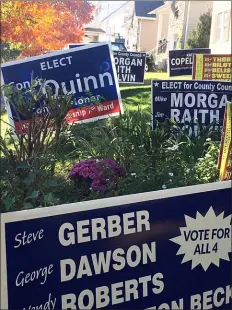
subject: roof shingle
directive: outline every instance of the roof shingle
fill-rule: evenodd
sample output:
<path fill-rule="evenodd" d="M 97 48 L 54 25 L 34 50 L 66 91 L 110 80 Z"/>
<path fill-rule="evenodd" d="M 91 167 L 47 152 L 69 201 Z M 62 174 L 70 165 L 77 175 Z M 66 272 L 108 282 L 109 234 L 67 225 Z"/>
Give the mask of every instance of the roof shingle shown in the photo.
<path fill-rule="evenodd" d="M 101 33 L 105 33 L 105 31 L 99 28 L 87 27 L 86 26 L 85 31 L 94 32 Z"/>
<path fill-rule="evenodd" d="M 148 17 L 153 18 L 157 16 L 154 14 L 148 14 L 148 13 L 161 6 L 164 4 L 164 1 L 156 1 L 152 0 L 154 1 L 135 1 L 135 15 L 138 17 Z"/>

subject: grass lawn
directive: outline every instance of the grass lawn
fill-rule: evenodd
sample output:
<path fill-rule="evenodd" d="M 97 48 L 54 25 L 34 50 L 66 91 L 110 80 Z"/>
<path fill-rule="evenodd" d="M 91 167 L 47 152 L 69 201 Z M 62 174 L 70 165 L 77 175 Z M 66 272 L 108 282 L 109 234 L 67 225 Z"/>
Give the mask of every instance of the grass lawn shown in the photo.
<path fill-rule="evenodd" d="M 149 72 L 145 74 L 145 79 L 143 85 L 127 84 L 121 84 L 120 89 L 124 107 L 124 111 L 130 111 L 137 110 L 139 104 L 143 110 L 148 113 L 151 111 L 151 80 L 155 79 L 160 80 L 169 79 L 169 74 L 165 72 Z M 7 122 L 8 118 L 7 114 L 3 114 L 0 118 L 1 124 L 1 136 L 4 137 L 7 127 L 7 126 L 3 121 Z M 191 76 L 182 76 L 178 77 L 171 78 L 177 80 L 191 80 Z"/>
<path fill-rule="evenodd" d="M 129 111 L 137 110 L 138 105 L 140 104 L 142 109 L 146 112 L 150 113 L 151 109 L 151 80 L 155 79 L 156 80 L 165 80 L 165 79 L 169 80 L 169 74 L 165 72 L 147 72 L 149 73 L 145 73 L 145 78 L 144 83 L 143 85 L 125 84 L 121 84 L 120 88 L 124 106 L 125 110 L 131 110 Z M 192 80 L 191 76 L 180 76 L 176 77 L 170 79 L 179 80 Z"/>

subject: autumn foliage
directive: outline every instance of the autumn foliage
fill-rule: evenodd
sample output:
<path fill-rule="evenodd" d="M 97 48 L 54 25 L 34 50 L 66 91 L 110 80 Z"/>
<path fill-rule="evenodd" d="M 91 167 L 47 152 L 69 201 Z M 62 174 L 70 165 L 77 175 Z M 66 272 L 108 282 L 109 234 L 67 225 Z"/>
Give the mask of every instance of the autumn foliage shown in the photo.
<path fill-rule="evenodd" d="M 66 44 L 81 42 L 84 35 L 84 26 L 92 20 L 93 6 L 87 1 L 79 1 L 68 0 L 64 1 L 1 1 L 1 41 L 15 44 L 21 47 L 21 57 L 38 55 L 50 51 L 62 49 Z"/>

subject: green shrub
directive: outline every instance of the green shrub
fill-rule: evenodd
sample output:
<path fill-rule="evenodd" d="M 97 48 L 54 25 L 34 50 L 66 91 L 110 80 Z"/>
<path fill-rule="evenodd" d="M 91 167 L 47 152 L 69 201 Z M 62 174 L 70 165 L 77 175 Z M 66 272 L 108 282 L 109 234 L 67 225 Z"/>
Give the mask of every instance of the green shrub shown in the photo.
<path fill-rule="evenodd" d="M 18 120 L 22 120 L 24 116 L 29 119 L 29 123 L 26 134 L 22 131 L 16 132 L 11 126 L 7 131 L 4 139 L 0 135 L 1 166 L 3 166 L 0 184 L 2 197 L 0 207 L 2 212 L 7 211 L 27 209 L 35 207 L 41 207 L 53 204 L 57 204 L 58 200 L 53 195 L 54 189 L 57 185 L 57 181 L 54 175 L 55 164 L 60 146 L 60 137 L 62 131 L 67 131 L 67 127 L 64 124 L 64 119 L 71 106 L 71 100 L 70 96 L 63 96 L 53 97 L 50 89 L 46 89 L 46 97 L 41 90 L 44 85 L 42 81 L 32 81 L 32 87 L 24 92 L 11 85 L 4 86 L 5 94 L 9 101 L 14 107 Z M 43 115 L 31 112 L 38 109 L 37 102 L 43 102 L 43 107 L 47 107 Z"/>
<path fill-rule="evenodd" d="M 212 131 L 210 127 L 203 129 L 199 128 L 197 137 L 189 137 L 187 131 L 181 130 L 179 126 L 171 121 L 167 120 L 163 123 L 157 123 L 154 131 L 150 125 L 150 115 L 138 107 L 137 111 L 128 112 L 118 117 L 86 124 L 74 124 L 70 126 L 64 126 L 64 115 L 70 107 L 70 98 L 64 96 L 56 99 L 49 97 L 51 107 L 57 107 L 56 112 L 53 116 L 57 121 L 54 131 L 43 139 L 44 129 L 39 136 L 34 126 L 31 135 L 18 135 L 18 141 L 13 140 L 12 131 L 7 132 L 8 140 L 0 138 L 0 147 L 4 156 L 1 159 L 1 178 L 0 182 L 2 197 L 1 208 L 2 212 L 54 205 L 114 196 L 131 194 L 218 181 L 217 159 L 220 143 L 220 132 Z M 94 191 L 89 190 L 87 183 L 83 184 L 79 182 L 78 186 L 68 179 L 68 174 L 74 164 L 86 159 L 94 159 L 103 160 L 107 158 L 114 160 L 125 169 L 125 175 L 118 182 L 117 187 L 109 188 L 106 192 Z M 42 126 L 46 126 L 42 121 Z M 85 192 L 83 196 L 83 187 Z"/>

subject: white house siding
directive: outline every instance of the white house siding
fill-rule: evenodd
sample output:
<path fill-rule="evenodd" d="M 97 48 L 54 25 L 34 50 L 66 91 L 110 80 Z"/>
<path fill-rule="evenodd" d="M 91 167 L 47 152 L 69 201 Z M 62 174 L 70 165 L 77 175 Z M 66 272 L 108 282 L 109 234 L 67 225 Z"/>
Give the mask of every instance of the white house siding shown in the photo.
<path fill-rule="evenodd" d="M 136 51 L 138 47 L 139 34 L 141 21 L 139 20 L 134 16 L 130 23 L 130 25 L 126 25 L 125 27 L 126 35 L 125 33 L 126 45 L 127 49 L 131 51 Z"/>
<path fill-rule="evenodd" d="M 138 21 L 135 16 L 134 14 L 135 12 L 135 6 L 134 1 L 130 1 L 127 5 L 126 11 L 127 13 L 127 18 L 125 18 L 123 24 L 122 23 L 123 32 L 125 40 L 125 45 L 127 48 L 127 49 L 132 51 L 136 50 L 138 37 L 138 30 L 139 28 Z"/>
<path fill-rule="evenodd" d="M 175 1 L 175 7 L 178 12 L 178 18 L 173 11 L 169 6 L 168 11 L 168 16 L 162 16 L 162 11 L 165 12 L 165 10 L 161 10 L 160 15 L 158 9 L 158 18 L 161 18 L 160 25 L 162 25 L 161 30 L 158 26 L 157 50 L 158 48 L 158 43 L 160 39 L 166 36 L 168 43 L 167 49 L 166 53 L 160 54 L 156 53 L 156 59 L 158 63 L 162 65 L 164 60 L 168 58 L 168 51 L 175 49 L 182 49 L 186 48 L 187 44 L 187 40 L 189 36 L 196 27 L 200 16 L 205 13 L 212 8 L 212 1 L 197 1 Z M 167 21 L 168 27 L 168 31 L 164 26 L 164 20 Z M 173 2 L 169 1 L 169 5 Z"/>
<path fill-rule="evenodd" d="M 161 39 L 164 38 L 168 39 L 167 38 L 168 32 L 169 19 L 169 15 L 168 13 L 164 13 L 163 15 L 162 13 L 162 24 L 161 35 Z"/>
<path fill-rule="evenodd" d="M 185 8 L 187 1 L 176 1 L 176 9 L 178 9 L 179 14 L 177 18 L 174 13 L 170 8 L 169 23 L 168 36 L 167 41 L 168 39 L 168 50 L 172 50 L 175 49 L 174 43 L 177 41 L 177 37 L 181 38 L 180 39 L 180 44 L 183 40 L 182 36 L 185 17 Z"/>
<path fill-rule="evenodd" d="M 160 13 L 162 14 L 158 14 L 157 19 L 158 17 L 157 25 L 158 23 L 158 28 L 155 53 L 156 54 L 156 58 L 160 58 L 160 61 L 162 61 L 162 59 L 166 57 L 167 50 L 166 49 L 166 53 L 158 54 L 158 52 L 159 44 L 160 40 L 166 39 L 167 41 L 168 36 L 169 18 L 170 13 Z"/>
<path fill-rule="evenodd" d="M 94 1 L 95 8 L 94 19 L 92 22 L 92 24 L 98 23 L 100 22 L 109 15 L 123 5 L 126 1 Z"/>
<path fill-rule="evenodd" d="M 168 34 L 169 16 L 170 15 L 169 12 L 166 12 L 166 14 L 165 11 L 161 13 L 157 13 L 157 39 L 156 48 L 158 51 L 159 42 L 160 40 L 165 39 L 167 40 Z"/>
<path fill-rule="evenodd" d="M 214 54 L 232 54 L 231 47 L 231 2 L 229 1 L 213 1 L 212 20 L 211 32 L 210 39 L 210 43 L 211 53 Z M 218 14 L 222 12 L 224 16 L 224 12 L 228 12 L 229 19 L 228 22 L 228 29 L 229 29 L 227 33 L 226 34 L 224 30 L 221 31 L 221 35 L 220 39 L 217 39 L 216 33 L 216 29 L 218 25 Z"/>
<path fill-rule="evenodd" d="M 130 5 L 129 9 L 130 13 L 128 16 L 128 18 L 125 22 L 123 26 L 124 30 L 125 30 L 124 35 L 125 33 L 125 44 L 128 50 L 132 51 L 136 51 L 138 49 L 139 37 L 140 30 L 141 24 L 140 26 L 141 22 L 135 15 L 135 6 L 134 1 L 130 1 Z"/>
<path fill-rule="evenodd" d="M 99 23 L 98 22 L 98 27 L 102 29 L 107 33 L 104 37 L 105 40 L 114 41 L 115 39 L 115 34 L 119 34 L 124 37 L 125 37 L 126 33 L 125 32 L 125 28 L 123 28 L 124 20 L 125 22 L 125 17 L 129 14 L 131 10 L 131 6 L 133 6 L 133 1 L 132 3 L 130 2 L 124 5 L 123 6 L 123 1 L 122 3 L 122 7 L 117 10 L 113 13 L 107 18 Z"/>
<path fill-rule="evenodd" d="M 108 40 L 108 35 L 105 33 L 100 33 L 98 39 L 99 43 L 100 42 L 108 41 L 109 39 Z"/>
<path fill-rule="evenodd" d="M 186 48 L 188 38 L 192 32 L 196 27 L 198 22 L 201 15 L 212 9 L 212 1 L 197 1 L 176 1 L 176 6 L 179 10 L 179 15 L 177 19 L 174 13 L 170 10 L 169 24 L 168 39 L 168 49 L 170 50 L 176 48 L 182 48 L 182 49 Z M 176 42 L 179 37 L 179 41 L 176 47 L 175 45 L 175 40 Z"/>
<path fill-rule="evenodd" d="M 159 44 L 160 40 L 166 39 L 167 41 L 168 36 L 169 24 L 170 8 L 170 4 L 167 2 L 166 4 L 160 7 L 153 12 L 156 14 L 157 20 L 157 37 L 156 44 L 153 55 L 154 55 L 156 63 L 157 64 L 159 69 L 163 69 L 166 68 L 167 53 L 167 49 L 165 53 L 158 53 Z"/>
<path fill-rule="evenodd" d="M 212 9 L 213 2 L 211 1 L 189 1 L 189 12 L 187 20 L 187 25 L 185 42 L 186 44 L 186 41 L 191 34 L 194 29 L 196 29 L 197 25 L 197 24 L 199 21 L 200 16 L 205 13 Z"/>

